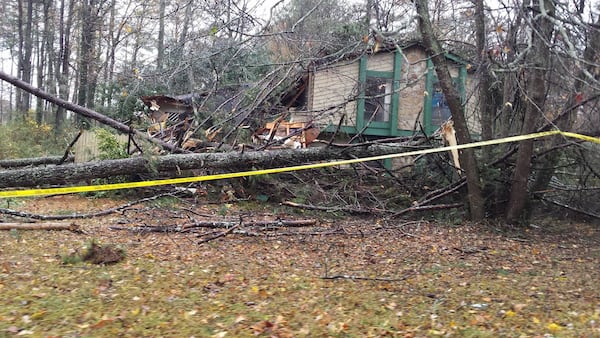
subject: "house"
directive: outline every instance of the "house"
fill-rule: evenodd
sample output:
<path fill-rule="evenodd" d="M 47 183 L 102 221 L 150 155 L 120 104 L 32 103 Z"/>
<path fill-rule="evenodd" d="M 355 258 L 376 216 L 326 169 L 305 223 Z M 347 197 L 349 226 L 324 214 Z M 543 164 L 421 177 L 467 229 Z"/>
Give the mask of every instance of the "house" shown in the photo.
<path fill-rule="evenodd" d="M 304 91 L 303 95 L 297 95 L 299 101 L 290 109 L 310 113 L 313 121 L 321 130 L 332 132 L 338 129 L 348 134 L 361 134 L 367 136 L 392 137 L 409 135 L 420 129 L 418 122 L 422 125 L 424 131 L 429 135 L 436 131 L 443 122 L 450 118 L 450 113 L 437 79 L 434 67 L 423 46 L 416 41 L 397 48 L 384 48 L 378 51 L 341 59 L 334 62 L 315 64 L 311 66 L 305 79 Z M 466 106 L 467 119 L 472 131 L 476 133 L 480 129 L 474 103 L 469 93 L 474 86 L 469 63 L 455 55 L 445 54 L 450 64 L 450 72 Z"/>

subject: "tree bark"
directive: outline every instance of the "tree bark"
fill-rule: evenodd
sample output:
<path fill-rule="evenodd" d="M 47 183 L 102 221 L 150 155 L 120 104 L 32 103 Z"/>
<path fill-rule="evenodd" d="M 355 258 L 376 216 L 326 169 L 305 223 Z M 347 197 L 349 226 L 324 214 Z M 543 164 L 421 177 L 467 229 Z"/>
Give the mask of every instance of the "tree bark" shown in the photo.
<path fill-rule="evenodd" d="M 491 90 L 490 86 L 491 82 L 489 68 L 490 64 L 487 57 L 487 47 L 485 19 L 484 4 L 484 0 L 475 0 L 475 15 L 476 37 L 477 50 L 480 54 L 480 63 L 478 68 L 479 80 L 479 87 L 478 91 L 479 107 L 481 126 L 481 136 L 482 140 L 489 140 L 493 138 L 493 116 L 494 114 L 491 102 Z M 490 155 L 491 148 L 482 148 L 484 162 L 488 162 L 491 156 Z"/>
<path fill-rule="evenodd" d="M 86 0 L 81 3 L 82 8 L 81 15 L 82 26 L 81 31 L 78 58 L 78 80 L 77 103 L 81 106 L 91 108 L 94 94 L 92 91 L 92 75 L 93 69 L 92 65 L 95 54 L 95 32 L 97 19 L 94 14 L 96 5 L 96 0 Z"/>
<path fill-rule="evenodd" d="M 95 178 L 104 178 L 121 175 L 140 174 L 150 174 L 158 172 L 179 172 L 183 170 L 198 169 L 249 170 L 260 167 L 272 167 L 295 165 L 303 163 L 336 159 L 347 159 L 398 153 L 407 150 L 406 145 L 400 144 L 374 144 L 367 146 L 340 149 L 333 147 L 322 147 L 291 150 L 292 149 L 267 151 L 212 153 L 176 154 L 150 158 L 138 157 L 124 159 L 100 161 L 41 168 L 31 168 L 0 171 L 0 188 L 17 187 L 31 187 L 73 183 Z"/>
<path fill-rule="evenodd" d="M 31 83 L 32 69 L 33 37 L 32 35 L 33 15 L 33 0 L 18 0 L 19 18 L 18 26 L 19 34 L 19 60 L 18 71 L 20 79 L 27 83 Z M 19 112 L 26 114 L 30 108 L 31 96 L 28 92 L 18 90 L 17 93 L 16 107 Z M 26 16 L 23 7 L 24 2 L 26 6 Z"/>
<path fill-rule="evenodd" d="M 67 0 L 61 0 L 60 11 L 60 21 L 59 25 L 60 37 L 60 41 L 59 58 L 57 59 L 56 72 L 58 87 L 58 97 L 63 100 L 68 100 L 69 92 L 69 85 L 68 87 L 71 47 L 70 41 L 71 29 L 73 18 L 73 12 L 74 0 L 69 0 L 69 5 L 65 4 Z M 55 115 L 55 134 L 58 135 L 62 132 L 63 124 L 66 115 L 65 108 L 58 104 Z"/>
<path fill-rule="evenodd" d="M 546 93 L 546 74 L 549 66 L 550 52 L 548 44 L 550 43 L 554 27 L 552 22 L 547 16 L 554 16 L 554 3 L 550 0 L 535 0 L 532 5 L 534 9 L 539 9 L 541 14 L 537 14 L 534 24 L 532 35 L 532 49 L 528 59 L 533 66 L 529 73 L 527 84 L 528 99 L 526 103 L 526 108 L 522 134 L 527 134 L 535 131 L 536 123 L 543 115 Z M 519 222 L 524 213 L 526 205 L 529 200 L 528 189 L 528 180 L 530 172 L 534 139 L 520 141 L 515 168 L 513 174 L 510 196 L 506 212 L 506 222 L 511 223 Z"/>
<path fill-rule="evenodd" d="M 19 79 L 0 71 L 0 79 L 10 83 L 17 87 L 42 98 L 48 101 L 73 112 L 79 115 L 93 119 L 103 124 L 113 128 L 121 132 L 128 134 L 133 134 L 150 141 L 172 151 L 182 151 L 178 148 L 161 140 L 150 137 L 145 133 L 132 129 L 128 125 L 101 114 L 92 110 L 53 96 Z"/>
<path fill-rule="evenodd" d="M 59 230 L 63 230 L 80 231 L 79 225 L 72 223 L 46 222 L 44 223 L 0 223 L 0 230 Z"/>
<path fill-rule="evenodd" d="M 0 160 L 0 168 L 14 168 L 19 167 L 34 166 L 54 164 L 58 164 L 66 162 L 73 162 L 75 157 L 71 155 L 64 159 L 62 158 L 65 156 L 58 156 L 38 157 L 34 158 L 14 159 Z"/>
<path fill-rule="evenodd" d="M 417 10 L 419 26 L 425 47 L 434 65 L 441 86 L 452 115 L 457 138 L 459 144 L 471 143 L 471 138 L 467 125 L 463 107 L 460 96 L 452 81 L 444 52 L 438 40 L 434 35 L 433 30 L 429 16 L 429 10 L 427 4 L 427 0 L 415 0 L 415 5 Z M 465 149 L 460 152 L 460 157 L 461 163 L 464 163 L 464 168 L 467 180 L 470 215 L 472 220 L 480 220 L 484 218 L 485 214 L 484 201 L 481 190 L 479 172 L 474 150 L 472 149 Z"/>
<path fill-rule="evenodd" d="M 165 18 L 166 4 L 166 0 L 159 0 L 159 27 L 157 39 L 157 50 L 156 67 L 159 72 L 163 70 L 164 58 L 165 53 L 164 52 L 165 28 Z"/>

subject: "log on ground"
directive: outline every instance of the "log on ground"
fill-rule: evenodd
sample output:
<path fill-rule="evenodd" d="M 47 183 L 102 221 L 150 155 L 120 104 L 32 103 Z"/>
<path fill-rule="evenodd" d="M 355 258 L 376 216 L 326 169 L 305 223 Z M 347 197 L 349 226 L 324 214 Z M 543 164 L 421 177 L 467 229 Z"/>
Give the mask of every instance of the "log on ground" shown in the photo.
<path fill-rule="evenodd" d="M 229 171 L 250 170 L 257 168 L 273 168 L 299 165 L 305 163 L 330 160 L 360 158 L 397 153 L 415 149 L 405 144 L 393 143 L 395 144 L 372 144 L 348 148 L 322 147 L 265 151 L 178 154 L 150 157 L 135 157 L 131 158 L 62 165 L 58 167 L 29 168 L 0 171 L 0 188 L 19 187 L 34 187 L 75 183 L 96 178 L 106 178 L 120 175 L 147 174 L 162 172 L 180 172 L 184 170 L 198 169 L 225 170 Z"/>
<path fill-rule="evenodd" d="M 54 156 L 40 157 L 30 158 L 14 159 L 10 159 L 0 160 L 0 168 L 12 168 L 32 166 L 49 165 L 53 165 L 70 162 L 74 162 L 74 156 L 69 154 L 63 161 L 63 156 Z"/>
<path fill-rule="evenodd" d="M 57 222 L 44 222 L 42 223 L 0 223 L 0 230 L 63 230 L 78 231 L 80 230 L 78 225 L 73 223 Z"/>

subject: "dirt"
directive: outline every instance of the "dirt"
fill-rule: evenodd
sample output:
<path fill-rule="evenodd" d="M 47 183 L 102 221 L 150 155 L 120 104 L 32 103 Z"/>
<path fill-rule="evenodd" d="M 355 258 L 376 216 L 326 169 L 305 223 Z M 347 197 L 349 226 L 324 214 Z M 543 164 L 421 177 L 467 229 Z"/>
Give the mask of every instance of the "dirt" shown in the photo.
<path fill-rule="evenodd" d="M 355 217 L 315 213 L 268 203 L 205 204 L 201 201 L 159 200 L 102 217 L 74 221 L 84 233 L 65 231 L 0 231 L 0 336 L 19 335 L 65 337 L 87 336 L 218 337 L 259 336 L 277 337 L 318 336 L 472 336 L 589 337 L 600 336 L 600 225 L 539 219 L 529 228 L 508 228 L 490 224 L 450 224 L 413 220 L 388 220 L 372 217 Z M 39 214 L 72 214 L 112 208 L 127 202 L 120 200 L 87 198 L 75 195 L 12 201 L 8 208 Z M 92 242 L 125 251 L 126 259 L 115 264 L 96 264 L 68 260 L 74 253 L 83 253 Z M 237 229 L 200 229 L 187 233 L 114 230 L 110 227 L 129 229 L 142 226 L 186 227 L 198 220 L 241 220 Z M 319 220 L 314 227 L 250 229 L 244 226 L 244 220 L 309 219 Z M 0 216 L 0 222 L 16 221 L 8 216 Z"/>

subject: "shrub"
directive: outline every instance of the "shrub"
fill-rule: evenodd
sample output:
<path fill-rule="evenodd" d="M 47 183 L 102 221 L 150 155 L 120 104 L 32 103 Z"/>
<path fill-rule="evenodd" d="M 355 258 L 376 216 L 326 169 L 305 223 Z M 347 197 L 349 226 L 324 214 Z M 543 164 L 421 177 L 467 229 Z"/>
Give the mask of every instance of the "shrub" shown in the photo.
<path fill-rule="evenodd" d="M 45 123 L 39 124 L 33 119 L 28 118 L 24 120 L 14 121 L 6 125 L 0 125 L 0 159 L 39 157 L 53 155 L 61 155 L 64 151 L 68 143 L 67 138 L 55 134 L 51 125 Z"/>

